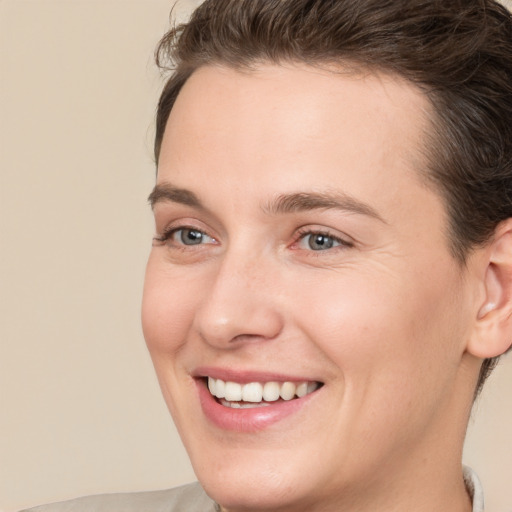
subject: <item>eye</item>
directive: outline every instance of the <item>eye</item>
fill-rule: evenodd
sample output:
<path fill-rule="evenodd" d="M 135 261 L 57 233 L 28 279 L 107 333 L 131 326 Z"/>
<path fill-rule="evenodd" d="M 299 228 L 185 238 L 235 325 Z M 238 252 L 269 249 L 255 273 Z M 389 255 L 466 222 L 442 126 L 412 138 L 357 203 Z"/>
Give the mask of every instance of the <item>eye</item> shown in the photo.
<path fill-rule="evenodd" d="M 183 228 L 174 231 L 172 235 L 172 239 L 177 242 L 186 245 L 197 245 L 214 240 L 204 233 L 196 229 L 187 228 Z"/>
<path fill-rule="evenodd" d="M 155 238 L 155 241 L 162 243 L 169 243 L 170 245 L 181 246 L 190 246 L 215 243 L 217 241 L 199 229 L 188 227 L 182 227 L 180 228 L 170 229 L 161 236 Z"/>
<path fill-rule="evenodd" d="M 349 242 L 341 239 L 328 233 L 320 232 L 307 232 L 302 234 L 297 244 L 300 249 L 315 251 L 325 251 L 340 246 L 344 246 L 349 247 L 353 245 Z"/>

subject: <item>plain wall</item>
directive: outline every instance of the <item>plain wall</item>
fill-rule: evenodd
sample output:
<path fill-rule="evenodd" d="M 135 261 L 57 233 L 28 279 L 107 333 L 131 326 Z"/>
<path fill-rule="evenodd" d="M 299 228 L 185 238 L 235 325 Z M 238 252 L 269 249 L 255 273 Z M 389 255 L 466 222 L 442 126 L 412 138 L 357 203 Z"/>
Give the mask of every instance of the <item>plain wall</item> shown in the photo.
<path fill-rule="evenodd" d="M 0 0 L 0 508 L 0 512 L 92 493 L 158 489 L 194 480 L 193 472 L 163 402 L 141 334 L 139 311 L 145 262 L 153 234 L 152 219 L 146 199 L 155 178 L 151 152 L 154 109 L 162 81 L 152 62 L 153 49 L 168 25 L 170 0 Z M 512 357 L 507 358 L 492 378 L 477 407 L 467 444 L 466 459 L 484 481 L 489 512 L 512 512 L 510 477 L 512 473 Z M 198 1 L 181 1 L 176 12 L 181 16 Z"/>

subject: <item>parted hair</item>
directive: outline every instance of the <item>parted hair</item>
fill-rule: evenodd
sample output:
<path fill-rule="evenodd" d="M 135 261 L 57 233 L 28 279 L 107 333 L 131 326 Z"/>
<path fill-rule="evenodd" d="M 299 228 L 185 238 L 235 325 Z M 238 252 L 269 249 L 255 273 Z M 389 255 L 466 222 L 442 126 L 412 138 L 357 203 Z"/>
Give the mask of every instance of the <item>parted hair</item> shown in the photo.
<path fill-rule="evenodd" d="M 472 249 L 488 242 L 500 222 L 512 216 L 512 18 L 509 11 L 495 0 L 206 0 L 196 9 L 188 23 L 175 26 L 161 39 L 156 52 L 157 66 L 171 72 L 158 103 L 154 151 L 157 164 L 167 120 L 179 92 L 192 73 L 201 66 L 218 64 L 238 69 L 250 69 L 260 63 L 300 62 L 313 66 L 351 66 L 398 75 L 419 87 L 430 100 L 432 107 L 431 125 L 425 144 L 428 164 L 423 175 L 445 201 L 449 219 L 448 234 L 453 255 L 463 265 Z M 494 357 L 483 362 L 475 396 L 498 361 Z"/>

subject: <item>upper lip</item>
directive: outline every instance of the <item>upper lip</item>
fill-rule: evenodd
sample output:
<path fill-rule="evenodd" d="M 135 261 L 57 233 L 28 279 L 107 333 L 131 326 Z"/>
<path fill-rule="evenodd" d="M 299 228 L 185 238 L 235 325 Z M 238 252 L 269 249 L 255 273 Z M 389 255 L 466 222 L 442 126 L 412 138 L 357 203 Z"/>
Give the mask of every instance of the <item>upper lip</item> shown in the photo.
<path fill-rule="evenodd" d="M 204 378 L 209 377 L 225 381 L 236 382 L 242 384 L 254 382 L 315 382 L 321 382 L 319 379 L 306 376 L 300 376 L 266 371 L 252 370 L 236 370 L 231 368 L 213 367 L 202 366 L 197 368 L 192 372 L 192 376 L 196 378 Z"/>

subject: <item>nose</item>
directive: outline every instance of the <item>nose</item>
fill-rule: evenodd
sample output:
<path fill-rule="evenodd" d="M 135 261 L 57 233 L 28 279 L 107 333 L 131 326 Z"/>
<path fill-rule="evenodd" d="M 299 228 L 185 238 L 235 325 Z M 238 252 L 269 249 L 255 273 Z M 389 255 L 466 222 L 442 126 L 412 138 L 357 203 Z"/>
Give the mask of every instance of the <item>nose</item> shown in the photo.
<path fill-rule="evenodd" d="M 195 318 L 195 327 L 201 338 L 207 343 L 218 348 L 237 348 L 240 343 L 248 341 L 260 341 L 274 339 L 283 329 L 283 319 L 279 304 L 272 272 L 261 257 L 248 260 L 242 256 L 233 254 L 225 257 L 212 274 L 211 279 L 205 284 L 208 288 L 203 301 L 196 311 Z"/>

